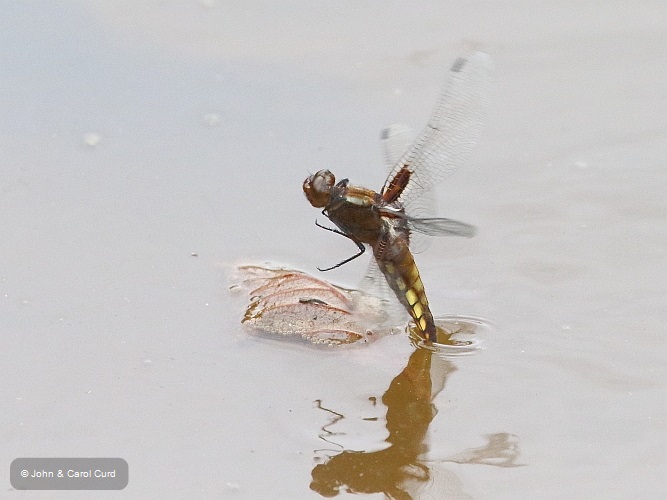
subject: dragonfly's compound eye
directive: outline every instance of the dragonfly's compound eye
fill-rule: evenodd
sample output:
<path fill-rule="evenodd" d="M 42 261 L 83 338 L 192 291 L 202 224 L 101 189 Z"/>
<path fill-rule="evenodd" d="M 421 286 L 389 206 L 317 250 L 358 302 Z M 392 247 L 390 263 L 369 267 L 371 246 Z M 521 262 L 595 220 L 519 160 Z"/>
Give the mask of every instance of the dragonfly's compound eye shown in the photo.
<path fill-rule="evenodd" d="M 322 170 L 308 177 L 303 184 L 303 189 L 306 196 L 309 201 L 314 207 L 319 208 L 324 207 L 328 204 L 331 197 L 331 189 L 335 183 L 335 177 L 329 170 Z"/>

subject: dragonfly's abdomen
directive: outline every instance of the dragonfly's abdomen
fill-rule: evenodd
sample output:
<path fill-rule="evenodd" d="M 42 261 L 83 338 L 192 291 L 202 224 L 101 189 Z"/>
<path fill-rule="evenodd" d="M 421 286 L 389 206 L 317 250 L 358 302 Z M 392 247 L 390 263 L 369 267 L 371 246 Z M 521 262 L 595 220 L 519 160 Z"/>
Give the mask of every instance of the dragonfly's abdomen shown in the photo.
<path fill-rule="evenodd" d="M 409 249 L 407 238 L 392 236 L 388 231 L 379 240 L 373 249 L 376 260 L 388 283 L 400 301 L 406 308 L 414 320 L 418 329 L 426 339 L 433 342 L 437 340 L 436 329 L 420 275 L 412 254 Z"/>

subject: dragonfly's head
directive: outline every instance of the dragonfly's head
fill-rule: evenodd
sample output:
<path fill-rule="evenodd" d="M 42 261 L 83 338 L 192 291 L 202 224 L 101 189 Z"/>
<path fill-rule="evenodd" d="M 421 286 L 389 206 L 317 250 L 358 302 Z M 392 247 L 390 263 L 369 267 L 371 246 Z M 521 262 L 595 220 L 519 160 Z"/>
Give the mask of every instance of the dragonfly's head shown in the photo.
<path fill-rule="evenodd" d="M 303 190 L 308 200 L 314 207 L 319 208 L 325 207 L 329 202 L 331 198 L 331 192 L 332 188 L 335 184 L 335 177 L 329 170 L 321 170 L 306 179 L 303 184 Z"/>

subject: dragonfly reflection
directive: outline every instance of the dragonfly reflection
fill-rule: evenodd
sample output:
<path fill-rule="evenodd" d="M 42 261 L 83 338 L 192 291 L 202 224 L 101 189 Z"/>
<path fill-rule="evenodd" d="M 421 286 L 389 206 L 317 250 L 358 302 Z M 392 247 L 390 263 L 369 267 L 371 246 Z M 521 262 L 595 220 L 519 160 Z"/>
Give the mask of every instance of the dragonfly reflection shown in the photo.
<path fill-rule="evenodd" d="M 444 387 L 449 376 L 457 370 L 453 363 L 441 357 L 437 351 L 424 347 L 419 347 L 412 353 L 405 368 L 395 377 L 382 397 L 382 401 L 386 407 L 387 448 L 369 452 L 345 450 L 328 458 L 326 462 L 318 464 L 313 468 L 310 488 L 325 497 L 332 497 L 341 492 L 358 493 L 383 493 L 389 498 L 462 498 L 462 482 L 452 473 L 427 460 L 428 447 L 427 434 L 430 425 L 438 410 L 432 401 Z M 520 454 L 517 437 L 506 432 L 488 435 L 488 445 L 465 450 L 443 461 L 464 464 L 482 464 L 501 467 L 518 467 L 516 461 Z M 327 427 L 342 419 L 343 415 L 332 410 L 326 410 L 335 416 Z M 331 443 L 335 433 L 327 429 L 325 442 Z M 321 404 L 318 400 L 318 407 L 324 409 Z"/>

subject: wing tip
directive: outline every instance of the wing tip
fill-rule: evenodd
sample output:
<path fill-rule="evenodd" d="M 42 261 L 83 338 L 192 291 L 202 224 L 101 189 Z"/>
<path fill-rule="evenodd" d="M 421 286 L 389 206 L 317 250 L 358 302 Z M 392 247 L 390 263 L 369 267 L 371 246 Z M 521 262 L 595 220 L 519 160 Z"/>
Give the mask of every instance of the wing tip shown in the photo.
<path fill-rule="evenodd" d="M 480 64 L 488 65 L 490 61 L 490 55 L 484 52 L 480 51 L 475 51 L 470 54 L 465 56 L 461 56 L 456 59 L 451 68 L 451 71 L 457 73 L 461 71 L 468 63 L 475 62 Z"/>
<path fill-rule="evenodd" d="M 411 128 L 406 125 L 402 124 L 392 124 L 382 129 L 380 135 L 381 140 L 386 140 L 391 138 L 397 135 L 409 133 L 411 132 Z"/>
<path fill-rule="evenodd" d="M 451 68 L 451 71 L 457 73 L 461 71 L 461 70 L 468 61 L 466 58 L 462 57 L 458 57 L 453 64 Z"/>

